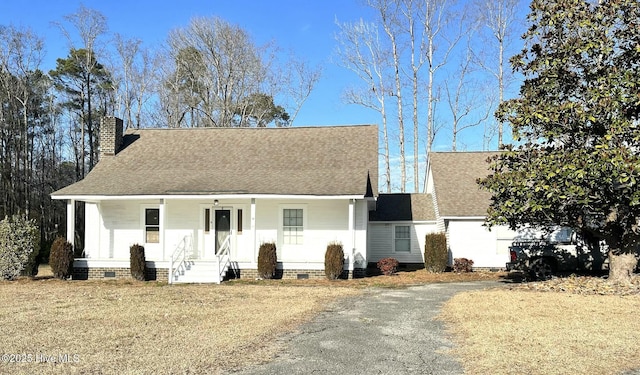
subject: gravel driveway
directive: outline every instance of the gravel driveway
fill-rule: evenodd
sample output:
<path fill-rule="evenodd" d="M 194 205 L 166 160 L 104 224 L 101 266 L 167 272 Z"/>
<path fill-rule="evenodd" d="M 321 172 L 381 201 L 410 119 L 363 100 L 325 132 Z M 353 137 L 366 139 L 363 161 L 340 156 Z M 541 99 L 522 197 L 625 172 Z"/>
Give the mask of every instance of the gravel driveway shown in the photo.
<path fill-rule="evenodd" d="M 447 354 L 453 344 L 446 336 L 442 322 L 434 320 L 442 304 L 459 291 L 497 287 L 504 284 L 495 281 L 479 282 L 432 284 L 401 289 L 373 289 L 358 297 L 345 300 L 331 306 L 329 311 L 320 314 L 310 322 L 303 325 L 295 332 L 281 338 L 284 350 L 270 363 L 245 369 L 234 374 L 462 374 L 462 368 L 459 362 Z"/>

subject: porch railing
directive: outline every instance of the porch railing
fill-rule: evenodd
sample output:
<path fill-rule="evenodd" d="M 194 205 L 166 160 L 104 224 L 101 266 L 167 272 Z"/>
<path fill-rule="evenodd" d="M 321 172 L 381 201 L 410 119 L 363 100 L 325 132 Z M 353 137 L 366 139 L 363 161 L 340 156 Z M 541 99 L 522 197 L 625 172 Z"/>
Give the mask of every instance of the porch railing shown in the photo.
<path fill-rule="evenodd" d="M 231 235 L 228 235 L 222 244 L 219 250 L 217 255 L 218 265 L 218 276 L 219 284 L 223 278 L 223 274 L 227 271 L 231 263 L 230 258 L 230 249 Z"/>
<path fill-rule="evenodd" d="M 191 249 L 191 235 L 186 235 L 181 241 L 176 248 L 171 256 L 170 262 L 169 273 L 169 283 L 171 284 L 175 281 L 175 277 L 176 273 L 183 273 L 186 271 L 188 255 L 190 255 Z"/>

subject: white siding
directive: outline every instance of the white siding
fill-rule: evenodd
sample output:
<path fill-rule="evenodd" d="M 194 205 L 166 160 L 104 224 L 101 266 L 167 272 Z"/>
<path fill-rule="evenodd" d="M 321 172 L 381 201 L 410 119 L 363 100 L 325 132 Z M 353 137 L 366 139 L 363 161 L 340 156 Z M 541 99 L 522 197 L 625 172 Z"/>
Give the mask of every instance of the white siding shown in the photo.
<path fill-rule="evenodd" d="M 408 222 L 369 222 L 368 245 L 368 262 L 374 263 L 386 257 L 392 257 L 403 263 L 424 263 L 424 246 L 426 234 L 437 231 L 435 222 L 416 223 Z M 409 225 L 411 236 L 411 252 L 394 252 L 394 225 Z"/>
<path fill-rule="evenodd" d="M 448 220 L 448 245 L 451 252 L 451 258 L 467 258 L 474 261 L 474 267 L 504 268 L 509 259 L 509 254 L 508 247 L 516 234 L 505 227 L 493 227 L 490 232 L 483 224 L 484 220 Z"/>
<path fill-rule="evenodd" d="M 201 256 L 204 225 L 203 208 L 229 208 L 232 212 L 232 231 L 236 235 L 231 258 L 236 262 L 255 264 L 260 243 L 273 241 L 277 244 L 280 262 L 287 268 L 311 268 L 322 269 L 324 265 L 324 254 L 329 243 L 338 242 L 345 246 L 345 255 L 349 256 L 352 250 L 350 246 L 354 244 L 355 260 L 364 259 L 366 254 L 368 210 L 365 201 L 357 201 L 355 205 L 355 232 L 349 231 L 349 200 L 345 199 L 256 199 L 255 242 L 251 226 L 251 209 L 250 198 L 221 201 L 215 207 L 213 201 L 203 200 L 166 199 L 163 204 L 164 219 L 160 225 L 164 235 L 160 244 L 144 244 L 144 207 L 161 207 L 160 201 L 139 200 L 105 201 L 98 204 L 88 204 L 86 219 L 86 241 L 87 259 L 129 259 L 129 246 L 136 243 L 144 245 L 148 261 L 167 261 L 176 248 L 186 236 L 191 236 L 195 255 Z M 283 245 L 281 235 L 283 207 L 303 207 L 305 211 L 304 244 L 299 247 L 288 247 Z M 237 209 L 243 209 L 242 234 L 237 231 Z"/>

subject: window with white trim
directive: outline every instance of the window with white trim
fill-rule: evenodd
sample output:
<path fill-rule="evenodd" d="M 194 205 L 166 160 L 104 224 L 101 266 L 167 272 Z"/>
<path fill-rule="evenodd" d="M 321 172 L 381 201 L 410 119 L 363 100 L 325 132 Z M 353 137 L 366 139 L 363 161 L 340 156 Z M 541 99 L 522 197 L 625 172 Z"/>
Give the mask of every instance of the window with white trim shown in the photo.
<path fill-rule="evenodd" d="M 396 225 L 394 228 L 394 246 L 395 252 L 411 252 L 411 234 L 409 225 Z"/>
<path fill-rule="evenodd" d="M 283 211 L 283 221 L 282 225 L 283 233 L 283 243 L 289 245 L 302 245 L 303 243 L 304 224 L 303 209 L 293 209 L 285 208 Z"/>
<path fill-rule="evenodd" d="M 145 239 L 145 243 L 160 243 L 160 221 L 159 208 L 144 208 L 144 221 Z"/>

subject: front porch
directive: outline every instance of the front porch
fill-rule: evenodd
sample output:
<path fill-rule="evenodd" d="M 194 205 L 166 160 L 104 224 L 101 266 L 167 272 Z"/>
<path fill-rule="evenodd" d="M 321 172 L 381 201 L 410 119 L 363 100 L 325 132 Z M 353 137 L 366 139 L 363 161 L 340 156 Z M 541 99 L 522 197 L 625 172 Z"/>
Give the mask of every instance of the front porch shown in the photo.
<path fill-rule="evenodd" d="M 244 197 L 240 196 L 184 197 L 173 196 L 153 199 L 105 199 L 87 200 L 85 204 L 85 258 L 76 259 L 74 278 L 85 279 L 129 278 L 129 247 L 134 244 L 144 245 L 148 271 L 147 279 L 170 282 L 218 283 L 227 278 L 235 277 L 253 279 L 257 277 L 257 261 L 260 244 L 270 242 L 277 243 L 279 278 L 324 278 L 324 253 L 329 242 L 343 243 L 345 254 L 345 270 L 350 276 L 363 274 L 366 266 L 366 238 L 368 207 L 366 201 L 351 198 L 321 197 Z M 68 200 L 68 216 L 73 219 L 75 202 Z M 68 233 L 68 238 L 73 238 L 76 233 Z"/>

